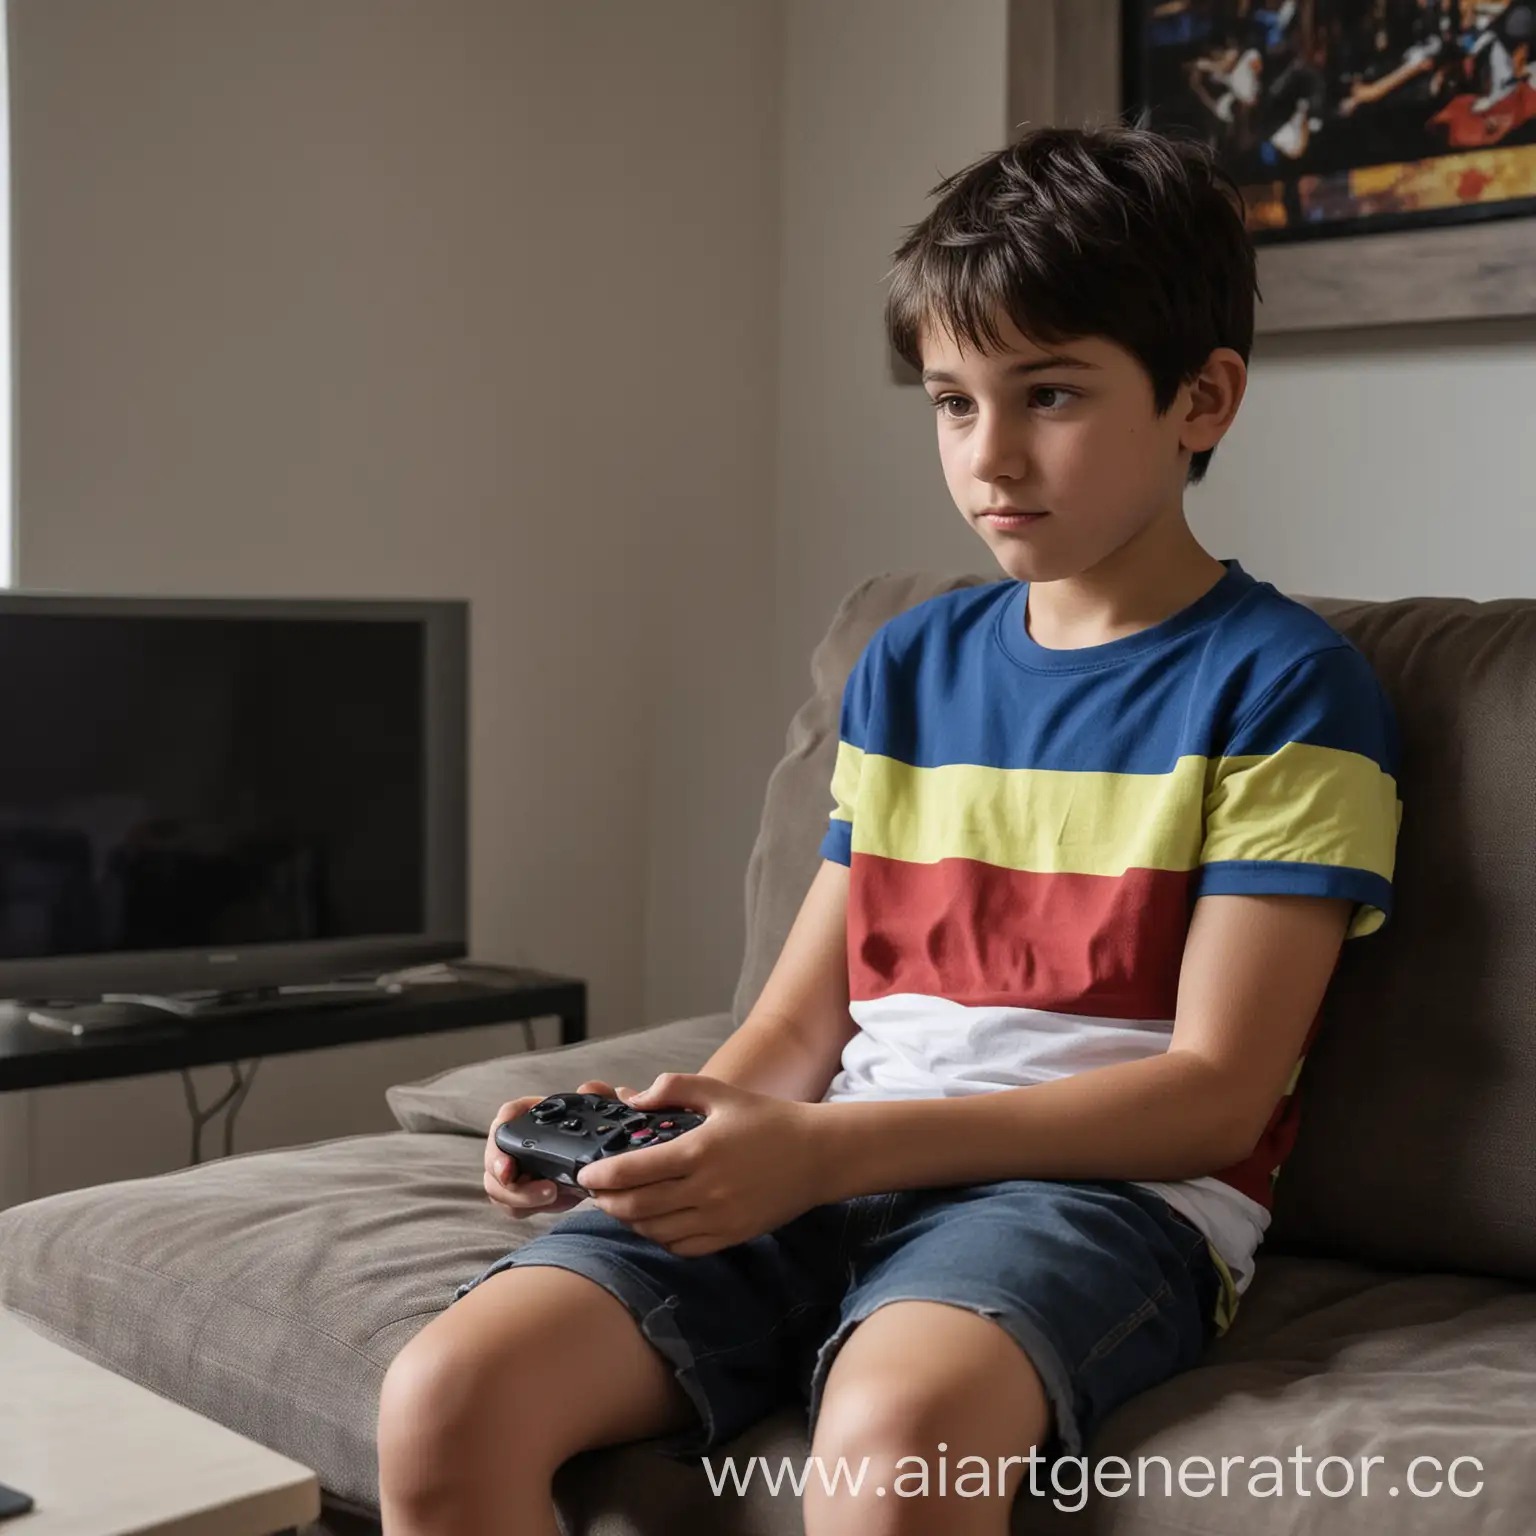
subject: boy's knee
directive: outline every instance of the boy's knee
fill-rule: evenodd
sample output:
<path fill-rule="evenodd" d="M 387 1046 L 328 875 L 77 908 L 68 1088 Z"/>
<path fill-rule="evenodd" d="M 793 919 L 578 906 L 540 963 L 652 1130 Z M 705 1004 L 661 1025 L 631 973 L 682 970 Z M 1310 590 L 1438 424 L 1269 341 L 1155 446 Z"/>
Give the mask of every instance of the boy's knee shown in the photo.
<path fill-rule="evenodd" d="M 399 1502 L 423 1504 L 463 1491 L 480 1466 L 505 1480 L 514 1463 L 537 1460 L 537 1437 L 524 1434 L 517 1422 L 517 1400 L 482 1354 L 477 1354 L 455 1330 L 437 1327 L 436 1321 L 420 1331 L 398 1353 L 386 1371 L 380 1397 L 377 1428 L 380 1486 Z"/>
<path fill-rule="evenodd" d="M 817 1416 L 814 1451 L 819 1455 L 862 1457 L 923 1456 L 931 1465 L 940 1454 L 953 1459 L 968 1454 L 990 1455 L 1003 1445 L 1023 1453 L 1046 1438 L 1051 1426 L 1050 1408 L 1038 1373 L 1028 1355 L 997 1332 L 997 1325 L 956 1308 L 931 1309 L 938 1304 L 920 1303 L 880 1309 L 851 1332 L 827 1377 Z M 922 1324 L 935 1322 L 941 1327 L 926 1332 Z"/>
<path fill-rule="evenodd" d="M 923 1453 L 931 1447 L 923 1439 L 937 1405 L 931 1399 L 900 1389 L 882 1373 L 848 1372 L 826 1386 L 819 1409 L 812 1447 L 813 1454 L 835 1467 L 838 1457 L 844 1457 L 855 1471 L 859 1461 L 867 1457 L 870 1461 Z"/>
<path fill-rule="evenodd" d="M 456 1377 L 451 1351 L 438 1345 L 430 1324 L 402 1348 L 387 1368 L 380 1395 L 377 1435 L 381 1486 L 398 1498 L 419 1499 L 453 1476 L 452 1452 L 469 1393 L 468 1384 Z"/>

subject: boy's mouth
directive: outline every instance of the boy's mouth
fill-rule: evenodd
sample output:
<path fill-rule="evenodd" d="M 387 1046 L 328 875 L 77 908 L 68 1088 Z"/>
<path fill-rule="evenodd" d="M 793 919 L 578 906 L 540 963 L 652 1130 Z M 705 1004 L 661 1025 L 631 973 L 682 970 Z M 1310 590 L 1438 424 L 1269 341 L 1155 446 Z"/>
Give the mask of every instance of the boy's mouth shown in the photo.
<path fill-rule="evenodd" d="M 980 515 L 983 520 L 998 528 L 1015 528 L 1024 527 L 1036 522 L 1048 514 L 1043 512 L 1016 511 L 1012 509 L 999 508 L 983 511 Z"/>

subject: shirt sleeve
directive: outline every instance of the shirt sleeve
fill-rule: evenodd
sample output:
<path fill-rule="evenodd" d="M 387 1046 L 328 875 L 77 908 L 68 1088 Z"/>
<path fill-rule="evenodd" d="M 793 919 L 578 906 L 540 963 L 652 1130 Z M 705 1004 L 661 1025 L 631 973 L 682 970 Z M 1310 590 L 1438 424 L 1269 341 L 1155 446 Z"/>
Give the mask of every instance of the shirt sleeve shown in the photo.
<path fill-rule="evenodd" d="M 840 712 L 836 756 L 831 782 L 833 805 L 819 851 L 822 857 L 847 865 L 851 864 L 854 819 L 871 711 L 877 680 L 879 637 L 878 632 L 865 646 L 845 682 Z"/>
<path fill-rule="evenodd" d="M 1345 939 L 1371 934 L 1388 920 L 1402 805 L 1398 796 L 1399 736 L 1393 709 L 1364 654 L 1348 643 L 1303 657 L 1273 683 L 1237 724 L 1223 754 L 1208 763 L 1203 841 L 1193 894 L 1293 894 L 1349 898 L 1355 902 Z"/>

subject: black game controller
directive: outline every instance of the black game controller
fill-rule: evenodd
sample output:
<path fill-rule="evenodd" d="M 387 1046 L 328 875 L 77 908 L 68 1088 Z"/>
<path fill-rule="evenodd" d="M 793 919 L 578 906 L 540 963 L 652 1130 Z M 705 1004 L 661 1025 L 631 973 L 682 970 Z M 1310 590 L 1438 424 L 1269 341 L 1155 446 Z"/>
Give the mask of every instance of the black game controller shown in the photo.
<path fill-rule="evenodd" d="M 580 1170 L 603 1158 L 670 1140 L 703 1123 L 705 1116 L 684 1110 L 640 1110 L 598 1094 L 569 1093 L 547 1097 L 518 1116 L 495 1126 L 494 1143 L 513 1159 L 520 1172 L 580 1190 Z"/>

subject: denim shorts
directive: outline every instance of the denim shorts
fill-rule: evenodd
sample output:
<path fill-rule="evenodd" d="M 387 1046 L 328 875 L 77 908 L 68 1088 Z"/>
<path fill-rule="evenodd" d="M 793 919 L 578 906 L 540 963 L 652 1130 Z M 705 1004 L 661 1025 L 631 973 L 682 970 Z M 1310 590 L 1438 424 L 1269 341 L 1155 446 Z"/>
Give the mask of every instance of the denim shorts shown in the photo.
<path fill-rule="evenodd" d="M 1101 1421 L 1119 1404 L 1198 1362 L 1215 1333 L 1219 1278 L 1204 1235 L 1158 1196 L 1127 1181 L 1010 1180 L 861 1195 L 812 1208 L 771 1232 L 706 1255 L 677 1256 L 593 1204 L 583 1204 L 454 1292 L 455 1301 L 502 1269 L 534 1263 L 570 1269 L 602 1285 L 628 1308 L 645 1337 L 661 1352 L 698 1411 L 699 1422 L 681 1432 L 637 1442 L 672 1458 L 689 1461 L 730 1441 L 773 1410 L 798 1398 L 814 1431 L 824 1383 L 837 1350 L 854 1326 L 886 1302 L 920 1299 L 957 1305 L 994 1320 L 1024 1351 L 1041 1379 L 1054 1414 L 1041 1456 L 1080 1455 Z"/>

